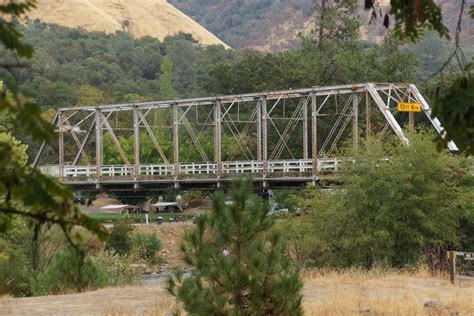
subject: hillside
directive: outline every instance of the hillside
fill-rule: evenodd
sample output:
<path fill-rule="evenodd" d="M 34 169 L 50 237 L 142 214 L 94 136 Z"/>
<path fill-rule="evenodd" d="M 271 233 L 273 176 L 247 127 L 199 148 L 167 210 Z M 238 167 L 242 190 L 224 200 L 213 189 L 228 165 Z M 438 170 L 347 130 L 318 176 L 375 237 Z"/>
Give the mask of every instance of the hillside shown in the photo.
<path fill-rule="evenodd" d="M 182 32 L 191 34 L 196 40 L 205 45 L 221 44 L 228 47 L 225 43 L 185 14 L 164 0 L 129 0 L 125 1 L 115 0 L 106 1 L 96 0 L 38 0 L 37 8 L 27 15 L 30 20 L 39 19 L 45 22 L 70 27 L 81 27 L 88 31 L 103 31 L 107 33 L 113 33 L 119 30 L 127 32 L 138 38 L 145 36 L 150 36 L 163 40 L 166 36 L 175 35 Z"/>
<path fill-rule="evenodd" d="M 310 30 L 311 24 L 315 22 L 315 18 L 312 14 L 315 0 L 302 0 L 298 1 L 282 0 L 273 1 L 267 0 L 250 0 L 230 1 L 210 0 L 206 1 L 196 0 L 168 0 L 175 6 L 193 18 L 202 25 L 218 36 L 234 48 L 249 47 L 267 51 L 277 51 L 293 47 L 299 44 L 298 33 Z M 386 32 L 380 21 L 374 25 L 369 25 L 369 13 L 363 10 L 363 1 L 359 0 L 359 15 L 362 21 L 361 34 L 361 39 L 377 40 L 383 37 Z M 445 22 L 453 33 L 456 26 L 459 10 L 459 1 L 445 0 L 435 0 L 442 6 Z M 463 25 L 462 37 L 471 43 L 474 37 L 474 21 L 468 18 L 466 9 Z M 390 0 L 378 0 L 379 4 L 387 9 Z"/>

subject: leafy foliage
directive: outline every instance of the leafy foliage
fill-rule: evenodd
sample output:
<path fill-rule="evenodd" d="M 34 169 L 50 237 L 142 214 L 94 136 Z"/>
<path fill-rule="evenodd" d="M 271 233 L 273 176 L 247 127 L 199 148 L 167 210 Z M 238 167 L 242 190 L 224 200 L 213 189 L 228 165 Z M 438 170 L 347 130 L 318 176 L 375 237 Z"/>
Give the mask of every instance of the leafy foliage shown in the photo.
<path fill-rule="evenodd" d="M 229 94 L 253 92 L 293 88 L 299 88 L 318 85 L 347 84 L 355 82 L 403 82 L 413 80 L 417 64 L 415 57 L 399 49 L 395 41 L 388 39 L 380 45 L 366 45 L 362 43 L 333 40 L 327 40 L 322 49 L 317 49 L 317 42 L 310 38 L 305 38 L 301 48 L 276 54 L 268 54 L 251 51 L 243 51 L 239 57 L 229 62 L 217 64 L 211 71 L 211 78 L 206 84 L 206 90 L 215 94 Z M 352 62 L 357 59 L 357 63 Z"/>
<path fill-rule="evenodd" d="M 433 248 L 452 249 L 459 246 L 464 237 L 464 230 L 459 228 L 459 223 L 466 220 L 472 210 L 468 196 L 472 194 L 472 186 L 468 167 L 462 163 L 462 159 L 436 152 L 430 135 L 422 133 L 410 136 L 411 146 L 403 146 L 398 143 L 386 145 L 372 140 L 366 143 L 359 153 L 353 153 L 356 163 L 351 171 L 343 178 L 344 186 L 340 188 L 333 187 L 329 193 L 310 188 L 306 201 L 310 212 L 300 224 L 311 222 L 310 228 L 305 226 L 300 233 L 297 228 L 292 231 L 298 235 L 311 233 L 314 240 L 308 242 L 303 236 L 290 237 L 299 245 L 302 259 L 310 259 L 313 264 L 341 267 L 358 266 L 369 268 L 375 265 L 386 265 L 396 267 L 419 264 Z"/>
<path fill-rule="evenodd" d="M 31 294 L 31 287 L 30 285 L 33 274 L 33 245 L 32 240 L 33 236 L 33 232 L 29 229 L 24 221 L 16 221 L 14 224 L 14 230 L 8 234 L 0 234 L 0 294 L 8 293 L 15 296 L 27 296 Z"/>
<path fill-rule="evenodd" d="M 9 22 L 2 17 L 0 20 L 0 42 L 8 49 L 15 51 L 19 56 L 24 57 L 31 57 L 33 52 L 33 48 L 29 45 L 24 43 L 21 39 L 22 35 L 19 31 L 15 23 Z M 35 0 L 28 0 L 30 1 L 18 2 L 8 2 L 0 4 L 0 13 L 6 16 L 10 16 L 14 18 L 18 17 L 24 14 L 31 9 L 35 7 Z"/>
<path fill-rule="evenodd" d="M 428 29 L 432 29 L 438 32 L 441 37 L 449 38 L 449 32 L 445 24 L 444 26 L 442 12 L 440 6 L 433 0 L 416 0 L 412 1 L 392 0 L 390 2 L 391 7 L 390 12 L 394 17 L 395 21 L 394 34 L 397 37 L 402 39 L 406 38 L 410 40 L 415 41 L 420 36 L 420 29 L 424 28 Z"/>
<path fill-rule="evenodd" d="M 83 258 L 73 249 L 70 249 L 56 253 L 51 263 L 44 271 L 39 274 L 33 282 L 32 288 L 34 295 L 61 294 L 73 291 L 80 291 L 88 289 L 94 289 L 102 287 L 107 284 L 107 276 L 97 265 L 91 258 Z"/>
<path fill-rule="evenodd" d="M 444 148 L 449 140 L 454 140 L 459 149 L 467 154 L 474 154 L 474 78 L 471 76 L 462 76 L 457 79 L 441 97 L 436 100 L 432 115 L 440 119 L 446 131 L 446 137 L 440 141 L 440 145 Z"/>
<path fill-rule="evenodd" d="M 126 255 L 130 254 L 133 246 L 131 234 L 133 230 L 130 219 L 123 218 L 115 222 L 110 232 L 110 236 L 106 244 L 106 249 L 110 250 L 120 255 Z"/>
<path fill-rule="evenodd" d="M 215 63 L 226 58 L 233 53 L 220 46 L 203 47 L 198 45 L 188 36 L 181 34 L 167 38 L 162 42 L 150 37 L 135 39 L 128 34 L 121 32 L 110 35 L 102 33 L 89 33 L 84 30 L 67 28 L 43 23 L 37 20 L 18 26 L 26 41 L 36 48 L 31 60 L 21 60 L 26 67 L 11 68 L 10 72 L 0 71 L 0 78 L 16 78 L 19 87 L 18 91 L 28 96 L 44 108 L 51 108 L 104 103 L 141 101 L 190 96 L 195 96 L 203 93 L 199 82 L 207 80 L 209 67 Z M 16 60 L 9 54 L 4 54 L 0 60 L 7 64 Z M 168 84 L 168 88 L 160 86 Z"/>
<path fill-rule="evenodd" d="M 160 95 L 161 99 L 168 100 L 173 99 L 177 94 L 172 86 L 172 70 L 173 66 L 172 62 L 168 57 L 164 57 L 162 60 L 161 65 L 161 73 L 159 86 L 160 88 Z"/>
<path fill-rule="evenodd" d="M 187 264 L 193 267 L 191 276 L 183 278 L 180 273 L 169 280 L 169 291 L 181 300 L 189 313 L 198 315 L 221 314 L 270 314 L 297 315 L 302 313 L 300 292 L 302 287 L 298 269 L 294 267 L 288 254 L 281 234 L 272 229 L 273 221 L 267 214 L 267 205 L 262 200 L 251 194 L 251 179 L 244 179 L 233 182 L 231 191 L 232 203 L 227 205 L 222 194 L 215 194 L 211 214 L 198 217 L 196 228 L 186 233 L 182 247 L 182 253 Z"/>
<path fill-rule="evenodd" d="M 314 7 L 315 13 L 319 19 L 316 19 L 315 28 L 311 31 L 318 36 L 318 41 L 331 40 L 342 40 L 347 41 L 352 40 L 356 40 L 359 35 L 359 29 L 361 25 L 360 17 L 357 14 L 358 0 L 327 0 L 322 2 L 317 1 Z"/>
<path fill-rule="evenodd" d="M 23 216 L 32 219 L 31 225 L 45 225 L 58 224 L 68 237 L 74 225 L 81 225 L 93 231 L 103 238 L 107 235 L 105 230 L 100 224 L 86 216 L 72 205 L 72 192 L 57 180 L 42 174 L 34 168 L 26 164 L 21 152 L 21 147 L 7 134 L 0 134 L 0 232 L 8 231 L 14 216 Z M 52 126 L 41 117 L 39 107 L 30 102 L 23 102 L 13 81 L 7 80 L 0 85 L 0 116 L 15 121 L 11 124 L 16 132 L 28 135 L 37 141 L 51 142 L 53 138 Z M 0 41 L 6 49 L 20 57 L 30 57 L 32 52 L 31 46 L 24 44 L 14 22 L 1 19 Z M 11 2 L 0 4 L 0 12 L 15 18 L 24 13 L 35 4 L 32 0 L 19 3 Z"/>
<path fill-rule="evenodd" d="M 156 252 L 160 250 L 162 246 L 161 242 L 158 238 L 155 233 L 145 234 L 138 233 L 135 235 L 134 246 L 139 258 L 142 259 L 151 264 L 156 264 Z"/>
<path fill-rule="evenodd" d="M 270 0 L 258 0 L 227 1 L 211 0 L 206 1 L 196 0 L 188 0 L 182 1 L 172 0 L 168 1 L 192 17 L 202 25 L 211 31 L 233 48 L 254 47 L 266 48 L 275 51 L 298 45 L 298 41 L 295 35 L 305 27 L 305 23 L 310 18 L 314 1 L 310 0 L 292 1 Z"/>

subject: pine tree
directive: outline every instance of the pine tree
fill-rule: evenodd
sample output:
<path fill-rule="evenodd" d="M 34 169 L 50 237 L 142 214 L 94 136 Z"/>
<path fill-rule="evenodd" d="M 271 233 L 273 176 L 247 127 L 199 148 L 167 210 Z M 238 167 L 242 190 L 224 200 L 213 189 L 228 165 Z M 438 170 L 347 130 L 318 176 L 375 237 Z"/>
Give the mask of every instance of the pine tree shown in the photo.
<path fill-rule="evenodd" d="M 180 272 L 168 280 L 168 290 L 182 302 L 185 310 L 191 314 L 200 315 L 301 315 L 302 283 L 299 276 L 299 269 L 294 266 L 287 252 L 284 241 L 279 233 L 272 228 L 273 222 L 267 214 L 267 204 L 252 193 L 252 179 L 235 180 L 231 188 L 231 203 L 225 203 L 223 195 L 219 192 L 213 196 L 211 213 L 198 217 L 196 229 L 186 232 L 181 249 L 186 263 L 193 267 L 190 276 L 184 276 Z"/>

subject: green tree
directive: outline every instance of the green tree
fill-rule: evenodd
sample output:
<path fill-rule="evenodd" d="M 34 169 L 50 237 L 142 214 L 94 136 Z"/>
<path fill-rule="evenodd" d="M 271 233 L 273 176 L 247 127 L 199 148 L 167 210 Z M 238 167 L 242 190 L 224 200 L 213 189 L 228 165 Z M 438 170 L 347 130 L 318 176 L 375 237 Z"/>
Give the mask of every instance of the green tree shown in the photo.
<path fill-rule="evenodd" d="M 375 265 L 387 265 L 397 267 L 420 263 L 433 248 L 452 249 L 460 245 L 463 236 L 458 227 L 470 212 L 468 208 L 471 203 L 459 193 L 464 186 L 463 181 L 469 177 L 469 169 L 462 165 L 462 159 L 435 150 L 431 136 L 425 133 L 410 135 L 411 146 L 404 146 L 398 143 L 386 145 L 370 139 L 358 153 L 351 153 L 356 162 L 349 173 L 341 178 L 345 186 L 332 188 L 330 193 L 311 188 L 306 200 L 310 207 L 308 218 L 313 224 L 315 242 L 312 246 L 318 248 L 315 253 L 316 264 L 345 267 L 354 265 L 369 268 Z"/>
<path fill-rule="evenodd" d="M 32 244 L 33 233 L 24 219 L 18 219 L 13 224 L 12 232 L 0 234 L 0 293 L 8 293 L 15 296 L 26 296 L 31 295 L 31 288 L 30 283 L 34 274 L 32 262 L 32 257 L 33 253 Z"/>
<path fill-rule="evenodd" d="M 184 278 L 178 273 L 174 278 L 170 278 L 168 284 L 170 292 L 183 302 L 185 308 L 189 313 L 197 315 L 257 315 L 261 314 L 284 315 L 301 315 L 302 283 L 299 277 L 299 270 L 293 265 L 286 248 L 284 240 L 276 230 L 272 229 L 273 223 L 271 218 L 267 215 L 268 207 L 264 201 L 252 194 L 251 178 L 234 181 L 231 191 L 231 203 L 225 203 L 223 194 L 214 194 L 211 214 L 199 216 L 196 229 L 186 233 L 182 247 L 183 258 L 193 269 L 190 276 Z"/>
<path fill-rule="evenodd" d="M 173 69 L 173 64 L 169 57 L 163 57 L 161 64 L 161 74 L 159 80 L 160 94 L 160 98 L 164 100 L 169 100 L 175 98 L 177 94 L 172 85 Z"/>
<path fill-rule="evenodd" d="M 446 137 L 439 141 L 440 148 L 445 147 L 449 140 L 454 139 L 461 151 L 470 154 L 474 153 L 474 104 L 472 100 L 474 93 L 474 78 L 472 74 L 473 62 L 468 63 L 463 61 L 464 53 L 460 50 L 459 35 L 463 14 L 467 6 L 467 1 L 458 1 L 460 8 L 459 18 L 458 22 L 459 26 L 456 31 L 454 49 L 446 60 L 445 65 L 449 64 L 455 56 L 460 67 L 457 80 L 436 100 L 432 113 L 433 117 L 437 116 L 441 121 L 446 131 Z M 397 38 L 403 40 L 418 41 L 423 30 L 434 30 L 442 37 L 450 38 L 449 31 L 443 22 L 442 8 L 433 0 L 418 1 L 390 0 L 391 9 L 389 13 L 393 16 L 395 23 L 393 34 Z M 373 9 L 375 14 L 374 0 L 365 0 L 365 9 Z M 469 15 L 474 20 L 474 5 L 470 5 Z M 384 24 L 388 27 L 389 19 L 387 14 Z M 443 66 L 440 70 L 445 70 Z"/>
<path fill-rule="evenodd" d="M 78 105 L 94 105 L 103 104 L 107 102 L 108 100 L 102 91 L 92 86 L 88 85 L 82 85 L 77 89 L 76 94 L 76 96 Z"/>
<path fill-rule="evenodd" d="M 0 141 L 0 232 L 8 231 L 13 219 L 17 216 L 25 217 L 31 219 L 31 225 L 35 227 L 35 232 L 39 231 L 39 226 L 47 224 L 58 224 L 71 241 L 70 233 L 73 227 L 79 225 L 86 227 L 104 239 L 107 235 L 106 230 L 97 222 L 86 216 L 72 204 L 73 195 L 69 188 L 53 178 L 43 175 L 40 171 L 25 163 L 17 144 L 10 136 L 3 134 Z M 12 131 L 31 137 L 37 141 L 44 141 L 51 144 L 54 138 L 53 127 L 42 118 L 38 105 L 24 100 L 19 94 L 14 82 L 8 79 L 0 87 L 0 117 L 14 117 L 14 121 L 11 125 Z M 32 56 L 33 48 L 23 42 L 14 20 L 34 6 L 34 1 L 26 1 L 21 3 L 9 2 L 0 5 L 0 11 L 3 15 L 12 17 L 12 20 L 0 19 L 0 42 L 5 48 L 18 57 L 28 58 Z"/>
<path fill-rule="evenodd" d="M 131 235 L 133 228 L 130 220 L 124 218 L 115 222 L 111 230 L 109 239 L 106 244 L 106 249 L 113 251 L 120 255 L 129 255 L 132 249 L 133 244 Z"/>
<path fill-rule="evenodd" d="M 140 258 L 151 264 L 156 264 L 156 253 L 161 249 L 162 245 L 160 240 L 155 233 L 145 234 L 137 233 L 135 237 L 134 245 L 137 253 Z"/>
<path fill-rule="evenodd" d="M 445 148 L 448 141 L 453 140 L 460 149 L 467 154 L 474 154 L 474 79 L 472 69 L 474 69 L 474 61 L 469 66 L 467 75 L 459 75 L 443 95 L 436 99 L 433 111 L 433 115 L 439 118 L 443 125 L 446 131 L 446 137 L 439 142 L 440 148 Z"/>
<path fill-rule="evenodd" d="M 317 36 L 320 50 L 322 48 L 325 40 L 341 40 L 345 41 L 356 40 L 358 36 L 361 24 L 360 19 L 357 15 L 358 4 L 358 0 L 322 0 L 316 2 L 314 9 L 319 18 L 316 22 L 314 32 Z"/>

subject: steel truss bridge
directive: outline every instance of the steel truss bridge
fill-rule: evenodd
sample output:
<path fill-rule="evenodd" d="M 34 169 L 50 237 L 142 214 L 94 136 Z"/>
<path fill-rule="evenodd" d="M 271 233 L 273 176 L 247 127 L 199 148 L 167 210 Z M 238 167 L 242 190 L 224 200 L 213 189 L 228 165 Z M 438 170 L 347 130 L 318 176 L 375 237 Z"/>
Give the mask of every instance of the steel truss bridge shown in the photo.
<path fill-rule="evenodd" d="M 33 164 L 44 172 L 58 177 L 75 188 L 145 189 L 196 186 L 218 187 L 238 175 L 251 174 L 257 183 L 263 187 L 281 184 L 292 185 L 315 181 L 323 177 L 330 177 L 339 171 L 343 157 L 339 157 L 341 144 L 353 146 L 356 150 L 362 137 L 382 137 L 388 133 L 394 133 L 404 144 L 409 145 L 409 140 L 403 131 L 419 121 L 429 122 L 442 137 L 444 133 L 438 118 L 432 118 L 430 107 L 414 84 L 365 83 L 356 84 L 234 95 L 177 100 L 60 108 L 52 121 L 58 136 L 58 144 L 52 148 L 42 144 Z M 413 102 L 421 104 L 423 115 L 415 118 L 413 113 L 397 112 L 397 102 Z M 456 145 L 452 142 L 448 143 L 449 150 L 457 150 Z M 43 160 L 54 164 L 46 165 Z"/>

